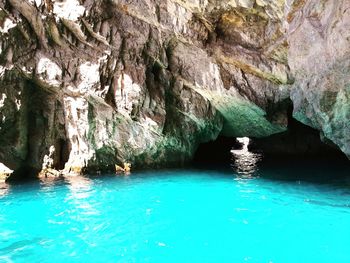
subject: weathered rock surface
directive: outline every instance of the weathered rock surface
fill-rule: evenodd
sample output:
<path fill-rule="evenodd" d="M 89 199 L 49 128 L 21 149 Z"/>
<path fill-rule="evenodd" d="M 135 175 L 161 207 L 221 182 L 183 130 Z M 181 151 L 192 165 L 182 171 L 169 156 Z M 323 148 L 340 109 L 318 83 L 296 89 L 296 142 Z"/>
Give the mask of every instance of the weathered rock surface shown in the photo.
<path fill-rule="evenodd" d="M 344 153 L 350 156 L 350 80 L 349 76 L 350 64 L 350 2 L 345 0 L 336 1 L 326 0 L 321 1 L 313 0 L 311 1 L 296 1 L 288 18 L 290 23 L 288 36 L 289 42 L 289 64 L 296 80 L 292 88 L 291 96 L 294 106 L 294 117 L 305 124 L 321 131 L 323 136 L 329 139 L 339 146 Z"/>
<path fill-rule="evenodd" d="M 348 53 L 346 31 L 349 21 L 345 0 L 335 4 L 330 1 L 319 2 L 256 0 L 219 1 L 213 0 L 139 0 L 131 2 L 122 0 L 104 1 L 7 0 L 0 3 L 0 64 L 0 161 L 17 172 L 32 170 L 36 172 L 42 169 L 64 170 L 73 173 L 96 170 L 111 169 L 115 163 L 130 162 L 137 167 L 179 164 L 189 161 L 200 143 L 213 140 L 220 135 L 232 137 L 247 136 L 260 138 L 287 130 L 287 111 L 291 97 L 295 106 L 294 117 L 319 130 L 349 155 L 349 88 L 346 66 Z"/>

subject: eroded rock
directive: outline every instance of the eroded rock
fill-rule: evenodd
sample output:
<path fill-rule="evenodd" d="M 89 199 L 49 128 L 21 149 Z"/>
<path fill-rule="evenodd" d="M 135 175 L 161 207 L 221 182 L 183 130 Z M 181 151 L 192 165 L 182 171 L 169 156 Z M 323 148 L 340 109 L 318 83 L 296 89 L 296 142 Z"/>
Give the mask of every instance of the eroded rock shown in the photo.
<path fill-rule="evenodd" d="M 350 30 L 350 3 L 347 1 L 308 1 L 307 3 L 294 7 L 291 12 L 288 38 L 290 46 L 289 51 L 289 63 L 296 80 L 293 86 L 291 96 L 294 106 L 294 117 L 305 124 L 321 131 L 324 136 L 340 147 L 344 153 L 350 156 L 350 82 L 349 74 L 350 62 Z"/>
<path fill-rule="evenodd" d="M 145 0 L 129 1 L 28 1 L 8 0 L 7 5 L 0 5 L 3 29 L 0 33 L 1 49 L 0 74 L 0 160 L 16 171 L 31 170 L 34 174 L 42 170 L 78 174 L 89 171 L 113 170 L 115 163 L 131 162 L 136 167 L 180 164 L 190 161 L 199 144 L 215 139 L 220 135 L 232 137 L 250 136 L 259 138 L 286 131 L 288 124 L 287 110 L 292 97 L 295 118 L 319 130 L 341 148 L 345 153 L 349 154 L 349 121 L 348 48 L 347 36 L 348 20 L 347 1 L 323 1 L 322 5 L 315 1 L 274 1 L 266 0 L 214 1 Z M 49 155 L 52 145 L 56 153 Z M 7 27 L 9 19 L 15 23 Z"/>

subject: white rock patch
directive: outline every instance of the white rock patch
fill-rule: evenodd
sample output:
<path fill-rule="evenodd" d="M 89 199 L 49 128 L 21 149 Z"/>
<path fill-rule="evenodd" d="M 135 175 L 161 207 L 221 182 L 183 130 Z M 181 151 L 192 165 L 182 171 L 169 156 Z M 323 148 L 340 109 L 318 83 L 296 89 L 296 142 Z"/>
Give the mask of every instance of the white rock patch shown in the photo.
<path fill-rule="evenodd" d="M 4 107 L 4 103 L 6 98 L 7 98 L 6 94 L 2 93 L 4 94 L 1 94 L 0 99 L 0 108 Z"/>
<path fill-rule="evenodd" d="M 96 91 L 96 89 L 100 90 L 100 74 L 99 69 L 101 65 L 102 64 L 107 61 L 108 56 L 107 54 L 99 58 L 97 63 L 87 62 L 84 63 L 79 66 L 80 79 L 81 81 L 77 87 L 80 92 L 91 92 L 94 94 L 101 93 L 102 95 L 104 91 L 100 91 Z M 107 88 L 107 92 L 109 87 L 105 87 L 104 86 L 104 90 Z"/>
<path fill-rule="evenodd" d="M 32 72 L 29 70 L 24 66 L 23 65 L 22 70 L 23 72 L 27 74 L 30 74 Z"/>
<path fill-rule="evenodd" d="M 54 162 L 54 157 L 55 151 L 56 151 L 54 146 L 53 145 L 49 147 L 49 152 L 48 154 L 44 156 L 42 165 L 42 169 L 44 170 L 46 169 L 53 168 Z"/>
<path fill-rule="evenodd" d="M 14 171 L 10 169 L 2 163 L 0 163 L 0 172 L 11 173 Z"/>
<path fill-rule="evenodd" d="M 21 106 L 21 101 L 19 99 L 15 99 L 15 102 L 17 110 L 20 110 Z"/>
<path fill-rule="evenodd" d="M 13 172 L 13 170 L 12 170 L 7 167 L 2 163 L 0 163 L 0 183 L 6 182 L 5 181 L 9 175 L 10 176 Z"/>
<path fill-rule="evenodd" d="M 64 99 L 65 119 L 67 135 L 71 144 L 71 150 L 68 161 L 66 164 L 66 168 L 75 167 L 85 167 L 87 162 L 93 155 L 93 151 L 90 150 L 88 145 L 86 136 L 87 136 L 89 128 L 88 117 L 88 102 L 83 98 L 78 98 L 68 97 Z"/>
<path fill-rule="evenodd" d="M 79 17 L 80 17 L 84 14 L 85 10 L 86 9 L 82 6 L 81 6 L 78 0 L 71 0 L 59 1 L 55 0 L 54 3 L 53 13 L 57 15 L 57 17 L 67 19 L 74 21 L 77 21 Z"/>
<path fill-rule="evenodd" d="M 176 33 L 185 34 L 187 33 L 187 24 L 189 20 L 190 20 L 192 16 L 191 12 L 190 12 L 183 7 L 171 1 L 167 1 L 167 6 L 168 14 L 171 15 L 169 18 Z"/>
<path fill-rule="evenodd" d="M 0 27 L 0 32 L 3 33 L 8 33 L 9 30 L 17 25 L 17 24 L 12 21 L 11 19 L 7 18 L 6 18 L 4 22 L 2 27 Z"/>
<path fill-rule="evenodd" d="M 2 77 L 4 75 L 6 68 L 2 66 L 0 66 L 0 77 Z"/>
<path fill-rule="evenodd" d="M 129 75 L 123 73 L 119 78 L 117 84 L 118 82 L 118 89 L 115 95 L 115 99 L 118 106 L 118 111 L 126 113 L 130 115 L 132 110 L 133 104 L 137 103 L 141 92 L 141 88 L 138 84 L 134 83 Z"/>
<path fill-rule="evenodd" d="M 42 0 L 29 0 L 29 1 L 32 5 L 36 5 L 38 7 L 42 4 Z"/>
<path fill-rule="evenodd" d="M 51 85 L 55 86 L 59 86 L 61 82 L 58 80 L 62 75 L 62 71 L 59 66 L 47 58 L 41 58 L 37 66 L 37 73 L 42 76 L 40 76 L 40 78 Z"/>
<path fill-rule="evenodd" d="M 99 69 L 99 64 L 94 64 L 90 62 L 83 63 L 85 64 L 80 65 L 79 70 L 80 73 L 81 81 L 78 87 L 79 90 L 85 92 L 92 89 L 93 88 L 97 85 L 98 85 L 100 80 Z"/>
<path fill-rule="evenodd" d="M 15 65 L 10 65 L 6 67 L 0 66 L 0 78 L 3 77 L 4 73 L 5 75 L 6 70 L 11 70 L 14 66 Z"/>

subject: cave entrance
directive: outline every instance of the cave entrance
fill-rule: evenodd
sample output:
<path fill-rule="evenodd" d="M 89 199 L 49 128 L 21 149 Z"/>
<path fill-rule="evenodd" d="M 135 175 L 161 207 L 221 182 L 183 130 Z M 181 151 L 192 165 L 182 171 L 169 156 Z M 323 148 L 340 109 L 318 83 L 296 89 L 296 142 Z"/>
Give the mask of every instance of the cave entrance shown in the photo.
<path fill-rule="evenodd" d="M 257 171 L 258 165 L 262 159 L 262 154 L 258 152 L 254 152 L 250 151 L 249 147 L 253 140 L 251 138 L 247 137 L 228 138 L 228 137 L 219 136 L 217 140 L 206 143 L 200 145 L 195 155 L 194 160 L 195 165 L 200 165 L 206 167 L 214 167 L 232 168 L 236 173 L 242 177 L 252 177 Z"/>
<path fill-rule="evenodd" d="M 319 131 L 303 124 L 290 117 L 287 131 L 279 134 L 275 134 L 265 138 L 255 138 L 248 147 L 250 151 L 257 152 L 262 152 L 264 155 L 264 162 L 272 161 L 289 161 L 308 162 L 314 160 L 322 161 L 325 160 L 335 162 L 347 162 L 347 158 L 343 152 L 332 142 L 326 138 L 322 138 Z"/>
<path fill-rule="evenodd" d="M 249 146 L 251 142 L 251 139 L 247 137 L 236 138 L 221 136 L 219 136 L 215 141 L 211 141 L 206 143 L 202 143 L 198 148 L 194 157 L 193 162 L 199 165 L 226 165 L 231 163 L 233 154 L 243 154 L 249 152 Z"/>
<path fill-rule="evenodd" d="M 232 156 L 231 151 L 233 148 L 238 150 L 241 146 L 238 141 L 234 138 L 225 137 L 220 135 L 216 140 L 205 143 L 200 144 L 197 150 L 193 160 L 194 164 L 199 165 L 221 165 L 230 164 Z"/>
<path fill-rule="evenodd" d="M 346 156 L 331 142 L 326 139 L 321 139 L 319 131 L 309 127 L 293 119 L 290 119 L 288 129 L 286 132 L 269 136 L 265 138 L 250 138 L 246 137 L 238 138 L 231 138 L 220 136 L 214 141 L 204 143 L 199 146 L 194 158 L 194 164 L 204 167 L 220 167 L 233 168 L 235 172 L 242 176 L 253 176 L 261 168 L 282 168 L 289 167 L 291 168 L 299 166 L 311 167 L 313 165 L 318 167 L 326 165 L 336 167 L 344 166 L 344 164 L 348 166 L 349 162 Z"/>

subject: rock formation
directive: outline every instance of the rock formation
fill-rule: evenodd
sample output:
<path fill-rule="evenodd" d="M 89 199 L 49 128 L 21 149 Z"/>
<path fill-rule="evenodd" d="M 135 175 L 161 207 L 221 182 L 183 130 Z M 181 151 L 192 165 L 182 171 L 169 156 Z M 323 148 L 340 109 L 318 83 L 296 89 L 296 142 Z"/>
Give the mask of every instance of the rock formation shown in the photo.
<path fill-rule="evenodd" d="M 348 1 L 314 0 L 138 0 L 132 2 L 124 0 L 1 0 L 0 8 L 0 161 L 17 173 L 38 173 L 50 159 L 50 169 L 73 173 L 113 169 L 115 163 L 130 162 L 136 167 L 183 164 L 191 159 L 199 144 L 215 139 L 220 135 L 231 137 L 246 136 L 260 138 L 286 131 L 288 124 L 287 112 L 292 100 L 294 107 L 294 118 L 319 130 L 325 141 L 330 140 L 350 157 L 349 106 L 349 30 L 350 25 Z"/>
<path fill-rule="evenodd" d="M 13 172 L 13 170 L 11 170 L 7 167 L 1 163 L 0 164 L 0 184 L 4 183 Z"/>
<path fill-rule="evenodd" d="M 321 131 L 321 135 L 326 140 L 330 140 L 337 145 L 349 158 L 350 154 L 350 80 L 349 76 L 350 64 L 350 2 L 345 0 L 335 1 L 323 1 L 313 0 L 311 1 L 297 1 L 291 6 L 291 10 L 287 18 L 289 23 L 288 41 L 289 45 L 289 64 L 296 80 L 291 90 L 291 96 L 294 107 L 294 117 L 305 124 Z"/>

